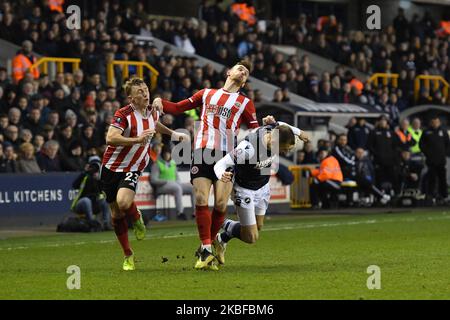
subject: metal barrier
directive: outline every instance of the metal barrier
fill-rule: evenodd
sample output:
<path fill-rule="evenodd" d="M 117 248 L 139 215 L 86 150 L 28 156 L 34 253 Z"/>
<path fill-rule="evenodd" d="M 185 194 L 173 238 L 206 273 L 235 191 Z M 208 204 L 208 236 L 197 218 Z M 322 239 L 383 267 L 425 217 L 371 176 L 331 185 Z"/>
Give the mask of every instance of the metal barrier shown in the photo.
<path fill-rule="evenodd" d="M 294 177 L 294 181 L 290 188 L 290 207 L 294 209 L 301 208 L 310 208 L 312 205 L 310 199 L 310 171 L 316 166 L 308 165 L 303 165 L 301 166 L 297 165 L 289 166 L 289 169 L 292 173 Z"/>
<path fill-rule="evenodd" d="M 59 73 L 64 72 L 64 63 L 71 63 L 72 65 L 72 71 L 75 71 L 79 69 L 80 65 L 81 59 L 77 58 L 69 58 L 49 57 L 42 57 L 33 64 L 30 68 L 30 70 L 41 67 L 40 68 L 41 72 L 45 74 L 48 74 L 48 64 L 51 63 L 55 63 L 57 68 L 57 72 Z"/>
<path fill-rule="evenodd" d="M 419 97 L 420 91 L 422 87 L 422 81 L 423 83 L 425 88 L 430 89 L 430 82 L 432 82 L 433 86 L 433 90 L 436 91 L 440 89 L 442 83 L 442 91 L 443 95 L 446 99 L 447 101 L 448 97 L 449 89 L 449 84 L 442 76 L 436 75 L 418 75 L 415 79 L 414 88 L 415 100 L 417 101 Z"/>
<path fill-rule="evenodd" d="M 107 78 L 108 86 L 114 86 L 114 65 L 118 65 L 122 67 L 122 74 L 124 79 L 129 78 L 129 66 L 137 66 L 137 76 L 143 79 L 144 73 L 144 67 L 151 72 L 150 79 L 150 90 L 155 90 L 157 83 L 157 77 L 159 76 L 159 72 L 152 66 L 146 62 L 137 61 L 119 60 L 113 60 L 112 62 L 108 63 L 107 68 Z"/>
<path fill-rule="evenodd" d="M 414 97 L 416 102 L 419 97 L 420 92 L 423 87 L 430 89 L 430 84 L 432 83 L 434 92 L 442 88 L 442 95 L 448 100 L 449 93 L 449 89 L 450 85 L 442 76 L 438 75 L 417 75 L 415 79 L 414 86 Z M 399 76 L 398 74 L 380 73 L 375 73 L 368 79 L 367 83 L 372 83 L 376 86 L 378 86 L 381 78 L 383 86 L 391 85 L 395 88 L 399 87 L 398 86 L 398 80 Z"/>
<path fill-rule="evenodd" d="M 369 78 L 367 82 L 370 83 L 372 83 L 373 82 L 375 86 L 378 86 L 379 82 L 379 79 L 382 79 L 382 82 L 384 86 L 387 86 L 390 80 L 393 87 L 398 87 L 398 79 L 399 75 L 397 74 L 383 73 L 375 73 Z"/>

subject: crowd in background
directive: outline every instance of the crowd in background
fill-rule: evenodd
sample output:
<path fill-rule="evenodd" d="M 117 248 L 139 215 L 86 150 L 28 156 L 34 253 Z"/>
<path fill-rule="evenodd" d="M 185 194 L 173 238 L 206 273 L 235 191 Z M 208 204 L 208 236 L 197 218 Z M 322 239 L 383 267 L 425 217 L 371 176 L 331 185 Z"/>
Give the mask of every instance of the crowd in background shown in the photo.
<path fill-rule="evenodd" d="M 383 115 L 376 122 L 374 128 L 363 118 L 352 118 L 347 125 L 347 134 L 338 134 L 329 131 L 329 139 L 319 139 L 316 147 L 310 142 L 305 144 L 302 150 L 297 151 L 297 164 L 303 165 L 318 164 L 328 156 L 334 157 L 340 165 L 336 169 L 343 173 L 338 184 L 347 181 L 356 181 L 359 190 L 373 195 L 380 199 L 389 199 L 393 196 L 400 197 L 406 194 L 425 195 L 430 202 L 447 203 L 448 199 L 447 170 L 446 170 L 447 158 L 450 154 L 450 142 L 447 130 L 442 124 L 437 112 L 429 116 L 428 122 L 424 126 L 419 118 L 414 118 L 411 122 L 407 119 L 403 119 L 398 126 L 392 126 L 387 116 Z"/>
<path fill-rule="evenodd" d="M 103 1 L 95 12 L 81 21 L 81 30 L 69 30 L 64 27 L 65 16 L 33 1 L 3 1 L 0 7 L 0 37 L 23 46 L 19 54 L 31 56 L 33 51 L 46 56 L 81 57 L 80 70 L 66 69 L 51 80 L 47 74 L 25 74 L 19 79 L 7 74 L 6 68 L 0 68 L 0 172 L 26 172 L 79 171 L 85 169 L 88 156 L 102 156 L 105 146 L 105 134 L 115 111 L 127 102 L 120 85 L 124 81 L 120 67 L 115 69 L 114 85 L 107 85 L 106 63 L 114 59 L 147 61 L 160 72 L 153 97 L 160 96 L 168 100 L 178 101 L 189 97 L 201 88 L 223 87 L 227 68 L 217 73 L 211 65 L 199 67 L 196 59 L 174 55 L 168 45 L 161 52 L 152 44 L 139 44 L 130 34 L 150 35 L 228 66 L 240 59 L 248 59 L 253 62 L 252 75 L 281 87 L 274 92 L 273 102 L 289 102 L 289 93 L 299 94 L 319 102 L 365 103 L 390 116 L 371 130 L 362 119 L 350 123 L 348 135 L 337 140 L 349 153 L 340 161 L 345 176 L 354 177 L 359 158 L 369 159 L 374 169 L 373 179 L 381 187 L 390 188 L 398 193 L 410 175 L 408 169 L 420 178 L 426 159 L 421 151 L 417 152 L 418 140 L 413 146 L 411 141 L 413 133 L 407 131 L 422 129 L 415 119 L 411 130 L 405 122 L 399 123 L 399 112 L 413 104 L 413 81 L 417 74 L 439 74 L 449 80 L 449 51 L 447 38 L 434 35 L 435 24 L 426 13 L 422 23 L 416 23 L 418 16 L 408 23 L 401 10 L 390 28 L 365 35 L 361 32 L 345 32 L 341 23 L 330 17 L 319 25 L 309 17 L 300 14 L 299 20 L 286 29 L 278 18 L 266 27 L 256 23 L 249 26 L 230 11 L 223 11 L 220 6 L 202 3 L 198 13 L 202 19 L 165 20 L 147 19 L 142 3 L 137 2 L 137 7 L 125 7 L 118 1 Z M 269 45 L 281 43 L 296 45 L 366 72 L 398 72 L 400 76 L 398 88 L 363 84 L 341 65 L 320 75 L 312 72 L 309 55 L 286 57 Z M 171 128 L 186 128 L 192 135 L 198 112 L 194 111 L 175 118 L 169 114 L 161 118 L 162 123 Z M 309 143 L 298 155 L 299 163 L 317 163 L 317 150 L 339 148 L 333 137 L 330 141 L 321 140 L 316 149 Z M 156 161 L 163 148 L 170 151 L 171 143 L 168 138 L 157 135 L 154 139 L 151 160 Z M 435 92 L 422 91 L 419 103 L 444 104 L 445 99 L 439 90 Z M 250 82 L 242 91 L 255 102 L 261 102 L 261 92 L 252 89 Z M 377 140 L 378 130 L 394 141 L 386 146 Z M 418 161 L 407 165 L 410 157 Z M 136 69 L 129 67 L 129 74 L 135 73 Z"/>

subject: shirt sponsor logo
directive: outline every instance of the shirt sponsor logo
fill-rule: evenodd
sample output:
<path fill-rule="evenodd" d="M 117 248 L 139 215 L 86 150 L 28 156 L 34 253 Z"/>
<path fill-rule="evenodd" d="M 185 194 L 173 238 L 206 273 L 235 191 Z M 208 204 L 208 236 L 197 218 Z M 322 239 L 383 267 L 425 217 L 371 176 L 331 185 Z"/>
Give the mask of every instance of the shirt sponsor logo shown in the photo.
<path fill-rule="evenodd" d="M 214 114 L 216 116 L 222 117 L 228 119 L 231 117 L 231 109 L 227 108 L 226 107 L 213 104 L 208 104 L 210 105 L 206 105 L 206 113 L 210 114 Z"/>

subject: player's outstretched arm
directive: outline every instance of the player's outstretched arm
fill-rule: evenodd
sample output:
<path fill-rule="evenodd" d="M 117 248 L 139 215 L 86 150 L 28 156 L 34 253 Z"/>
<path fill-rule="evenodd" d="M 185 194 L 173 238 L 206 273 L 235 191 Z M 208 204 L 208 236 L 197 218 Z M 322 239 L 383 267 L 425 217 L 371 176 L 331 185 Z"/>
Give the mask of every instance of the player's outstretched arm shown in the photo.
<path fill-rule="evenodd" d="M 229 152 L 227 155 L 217 162 L 214 166 L 214 171 L 218 179 L 219 179 L 224 182 L 230 182 L 232 178 L 232 172 L 227 171 L 228 168 L 233 167 L 234 167 L 235 163 L 233 158 Z"/>
<path fill-rule="evenodd" d="M 139 136 L 135 137 L 125 137 L 122 135 L 123 131 L 116 127 L 110 125 L 106 138 L 106 144 L 113 146 L 132 146 L 136 144 L 144 144 L 148 143 L 151 139 L 155 132 L 154 130 L 148 129 L 143 131 Z"/>
<path fill-rule="evenodd" d="M 171 136 L 173 141 L 188 141 L 190 140 L 190 136 L 186 134 L 178 132 L 175 131 L 169 128 L 162 124 L 158 121 L 155 126 L 156 132 L 160 132 L 159 133 Z"/>
<path fill-rule="evenodd" d="M 253 157 L 255 151 L 253 147 L 249 141 L 243 140 L 239 144 L 235 149 L 226 155 L 220 160 L 215 164 L 214 169 L 217 178 L 225 182 L 231 181 L 233 173 L 228 171 L 227 171 L 230 167 L 234 167 L 237 164 L 241 164 Z"/>
<path fill-rule="evenodd" d="M 202 97 L 205 90 L 200 90 L 191 97 L 176 103 L 166 100 L 164 100 L 158 97 L 154 99 L 152 104 L 161 114 L 168 113 L 176 115 L 181 114 L 186 111 L 196 108 L 202 104 Z"/>
<path fill-rule="evenodd" d="M 311 140 L 310 139 L 308 135 L 304 131 L 300 129 L 290 125 L 284 122 L 278 121 L 278 124 L 281 125 L 285 125 L 290 127 L 294 134 L 295 135 L 299 137 L 303 142 L 307 142 Z"/>

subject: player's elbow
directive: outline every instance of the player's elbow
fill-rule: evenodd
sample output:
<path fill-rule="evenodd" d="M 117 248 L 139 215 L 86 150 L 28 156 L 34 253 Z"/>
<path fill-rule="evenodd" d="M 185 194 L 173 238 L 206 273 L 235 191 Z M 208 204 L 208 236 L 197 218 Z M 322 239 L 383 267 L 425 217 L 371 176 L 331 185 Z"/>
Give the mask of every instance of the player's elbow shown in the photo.
<path fill-rule="evenodd" d="M 117 146 L 118 142 L 117 141 L 116 136 L 117 135 L 108 133 L 105 140 L 106 140 L 106 144 L 109 145 L 113 146 Z"/>

